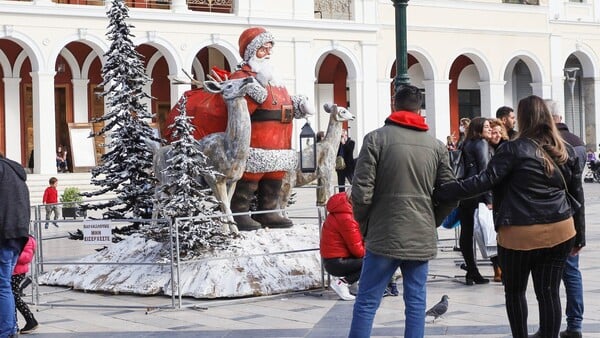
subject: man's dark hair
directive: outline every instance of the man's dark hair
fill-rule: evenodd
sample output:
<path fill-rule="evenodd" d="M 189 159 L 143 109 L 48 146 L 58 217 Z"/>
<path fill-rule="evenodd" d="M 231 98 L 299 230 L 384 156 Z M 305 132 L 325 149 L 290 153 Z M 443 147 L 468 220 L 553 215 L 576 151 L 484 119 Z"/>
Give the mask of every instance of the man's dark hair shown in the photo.
<path fill-rule="evenodd" d="M 500 119 L 507 116 L 512 112 L 514 111 L 513 108 L 507 106 L 503 106 L 499 108 L 498 108 L 496 112 L 496 118 Z"/>
<path fill-rule="evenodd" d="M 420 89 L 414 86 L 410 85 L 405 85 L 397 91 L 394 97 L 394 107 L 396 111 L 409 111 L 417 113 L 420 109 L 422 105 L 423 100 L 423 96 Z"/>

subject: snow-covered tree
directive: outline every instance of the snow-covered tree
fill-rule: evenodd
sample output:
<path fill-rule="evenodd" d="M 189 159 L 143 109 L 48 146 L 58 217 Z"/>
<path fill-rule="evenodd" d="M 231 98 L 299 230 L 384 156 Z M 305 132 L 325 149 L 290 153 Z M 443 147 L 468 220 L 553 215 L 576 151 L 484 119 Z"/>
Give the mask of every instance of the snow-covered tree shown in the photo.
<path fill-rule="evenodd" d="M 191 121 L 192 117 L 187 116 L 186 109 L 187 98 L 184 94 L 180 100 L 177 107 L 179 115 L 175 117 L 173 124 L 169 126 L 173 140 L 170 149 L 167 153 L 167 165 L 160 174 L 164 181 L 158 189 L 157 197 L 160 212 L 163 216 L 171 218 L 183 217 L 206 216 L 206 218 L 192 221 L 181 222 L 179 229 L 179 240 L 182 251 L 187 251 L 220 246 L 226 243 L 228 236 L 222 234 L 218 218 L 214 217 L 219 209 L 219 203 L 210 193 L 210 189 L 198 179 L 204 175 L 222 175 L 207 164 L 207 158 L 195 145 L 196 141 L 193 136 L 194 127 Z"/>
<path fill-rule="evenodd" d="M 106 12 L 110 20 L 107 35 L 111 43 L 109 50 L 105 53 L 106 61 L 102 69 L 103 80 L 101 84 L 104 90 L 102 94 L 107 100 L 107 112 L 101 117 L 94 120 L 94 122 L 104 122 L 104 127 L 94 135 L 97 136 L 106 134 L 111 140 L 106 144 L 107 152 L 101 156 L 101 164 L 92 170 L 92 184 L 99 186 L 99 190 L 85 194 L 89 197 L 102 195 L 108 192 L 116 192 L 117 198 L 106 202 L 87 205 L 91 209 L 100 209 L 109 208 L 104 217 L 140 217 L 147 218 L 152 207 L 154 191 L 156 183 L 152 167 L 153 150 L 161 140 L 155 136 L 153 130 L 147 122 L 152 116 L 143 100 L 151 97 L 142 90 L 150 78 L 145 74 L 142 57 L 135 49 L 130 28 L 134 28 L 125 21 L 129 17 L 128 9 L 123 0 L 112 0 L 110 9 Z"/>

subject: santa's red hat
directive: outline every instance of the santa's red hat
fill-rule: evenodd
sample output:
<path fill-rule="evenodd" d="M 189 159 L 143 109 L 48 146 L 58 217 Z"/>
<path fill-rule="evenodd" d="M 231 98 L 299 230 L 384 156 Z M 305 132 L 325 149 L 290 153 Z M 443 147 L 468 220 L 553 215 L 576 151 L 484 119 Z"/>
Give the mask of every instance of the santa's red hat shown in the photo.
<path fill-rule="evenodd" d="M 270 42 L 274 45 L 274 39 L 271 33 L 267 31 L 262 27 L 251 27 L 242 32 L 239 38 L 239 49 L 240 55 L 244 61 L 247 61 L 255 55 L 257 50 L 266 43 Z"/>

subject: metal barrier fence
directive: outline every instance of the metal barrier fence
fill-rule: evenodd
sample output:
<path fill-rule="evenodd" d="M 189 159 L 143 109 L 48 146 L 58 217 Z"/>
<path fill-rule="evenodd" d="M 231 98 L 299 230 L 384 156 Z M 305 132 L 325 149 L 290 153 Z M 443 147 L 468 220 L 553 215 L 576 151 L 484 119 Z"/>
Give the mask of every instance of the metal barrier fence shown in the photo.
<path fill-rule="evenodd" d="M 169 268 L 171 276 L 170 294 L 171 303 L 153 307 L 154 309 L 179 308 L 184 307 L 182 297 L 180 278 L 180 271 L 185 265 L 196 262 L 220 259 L 232 260 L 245 257 L 296 254 L 307 252 L 318 251 L 319 246 L 289 251 L 273 252 L 262 254 L 223 257 L 181 261 L 178 231 L 180 223 L 192 220 L 204 220 L 212 218 L 222 218 L 230 215 L 220 214 L 212 216 L 201 216 L 189 218 L 176 218 L 173 223 L 166 219 L 114 219 L 102 221 L 110 221 L 111 225 L 142 223 L 151 226 L 169 228 L 169 253 L 163 262 L 149 263 L 144 263 L 124 261 L 110 261 L 100 262 L 82 261 L 81 258 L 92 254 L 93 247 L 89 246 L 90 250 L 85 250 L 80 241 L 69 240 L 69 234 L 63 231 L 55 235 L 48 235 L 43 229 L 47 222 L 51 224 L 55 222 L 59 229 L 64 225 L 78 224 L 78 228 L 83 228 L 84 223 L 91 219 L 71 219 L 46 220 L 44 210 L 47 205 L 42 204 L 32 206 L 31 232 L 39 243 L 32 262 L 32 303 L 38 306 L 63 307 L 71 307 L 146 308 L 146 306 L 123 306 L 100 304 L 60 304 L 44 302 L 44 297 L 49 294 L 40 291 L 39 282 L 40 276 L 47 272 L 49 266 L 68 266 L 79 265 L 83 266 L 96 265 L 106 265 L 113 266 L 117 269 L 127 266 L 139 265 L 158 266 Z M 314 207 L 291 208 L 257 212 L 235 213 L 231 215 L 250 215 L 273 212 L 285 212 L 290 219 L 314 219 L 317 223 L 319 234 L 319 241 L 321 227 L 325 218 L 325 208 L 321 206 L 312 206 Z M 321 288 L 325 288 L 325 273 L 321 260 Z M 83 203 L 94 203 L 102 200 L 91 200 Z M 58 206 L 63 204 L 58 202 Z"/>
<path fill-rule="evenodd" d="M 60 233 L 53 235 L 47 235 L 41 228 L 50 222 L 57 227 L 72 224 L 83 226 L 89 219 L 76 219 L 69 220 L 65 219 L 49 220 L 42 218 L 42 210 L 49 206 L 62 206 L 63 202 L 50 205 L 41 204 L 32 206 L 33 216 L 30 225 L 30 230 L 37 242 L 37 248 L 31 265 L 32 287 L 32 302 L 37 306 L 64 307 L 110 307 L 142 308 L 146 306 L 116 306 L 96 304 L 88 304 L 66 305 L 44 303 L 41 298 L 46 294 L 40 293 L 39 282 L 39 277 L 46 272 L 46 266 L 62 266 L 79 265 L 83 266 L 96 265 L 105 265 L 118 267 L 139 265 L 164 267 L 169 268 L 172 280 L 177 266 L 174 257 L 173 227 L 168 219 L 114 219 L 106 220 L 98 219 L 99 221 L 110 222 L 110 229 L 115 225 L 130 225 L 135 223 L 146 224 L 151 227 L 169 227 L 169 252 L 166 262 L 160 262 L 147 263 L 120 261 L 92 262 L 81 261 L 81 256 L 76 256 L 77 254 L 86 256 L 92 254 L 94 249 L 86 255 L 86 251 L 77 241 L 70 239 L 70 233 Z M 156 306 L 156 308 L 175 308 L 175 293 L 173 287 L 170 304 Z M 92 200 L 83 203 L 93 204 L 104 200 Z M 61 256 L 57 258 L 52 255 Z"/>

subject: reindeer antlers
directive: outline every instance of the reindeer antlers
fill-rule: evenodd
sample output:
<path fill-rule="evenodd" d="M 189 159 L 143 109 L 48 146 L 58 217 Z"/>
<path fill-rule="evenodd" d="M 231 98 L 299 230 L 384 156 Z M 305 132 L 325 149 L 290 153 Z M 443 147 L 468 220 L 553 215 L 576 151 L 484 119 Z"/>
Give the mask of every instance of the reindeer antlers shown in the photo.
<path fill-rule="evenodd" d="M 189 81 L 185 81 L 175 78 L 172 81 L 172 83 L 176 85 L 185 84 L 190 84 L 198 87 L 202 87 L 203 83 L 193 78 L 186 70 L 182 69 L 182 71 L 189 79 Z"/>

